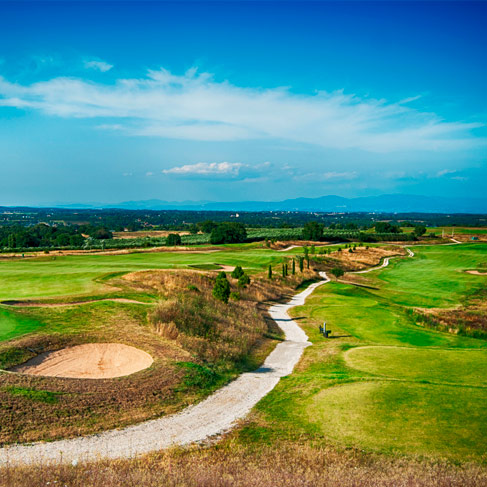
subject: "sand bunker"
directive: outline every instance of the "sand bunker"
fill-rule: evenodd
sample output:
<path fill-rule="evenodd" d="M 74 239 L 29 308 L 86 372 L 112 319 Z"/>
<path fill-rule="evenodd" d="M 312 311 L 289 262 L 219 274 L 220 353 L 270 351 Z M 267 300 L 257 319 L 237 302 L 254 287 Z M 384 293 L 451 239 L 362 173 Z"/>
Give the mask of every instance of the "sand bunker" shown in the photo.
<path fill-rule="evenodd" d="M 112 343 L 94 343 L 81 345 L 41 354 L 25 363 L 12 368 L 11 371 L 40 376 L 48 376 L 68 378 L 82 378 L 101 379 L 125 376 L 147 368 L 153 363 L 153 359 L 148 353 L 133 347 L 122 344 Z"/>
<path fill-rule="evenodd" d="M 483 276 L 487 275 L 487 271 L 483 272 L 481 272 L 477 270 L 470 270 L 466 271 L 466 272 L 473 275 L 479 275 Z"/>

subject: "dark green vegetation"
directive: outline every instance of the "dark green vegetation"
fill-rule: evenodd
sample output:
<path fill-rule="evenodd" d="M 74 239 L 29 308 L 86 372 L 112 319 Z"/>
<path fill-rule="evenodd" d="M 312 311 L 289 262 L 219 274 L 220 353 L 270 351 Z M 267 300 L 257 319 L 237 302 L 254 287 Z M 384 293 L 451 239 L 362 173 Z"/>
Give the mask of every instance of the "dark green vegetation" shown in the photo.
<path fill-rule="evenodd" d="M 303 360 L 295 373 L 282 381 L 258 406 L 261 423 L 268 425 L 264 431 L 256 425 L 250 427 L 246 434 L 258 441 L 273 442 L 283 438 L 295 439 L 304 435 L 319 443 L 334 444 L 338 447 L 355 447 L 369 451 L 451 459 L 459 462 L 484 461 L 487 450 L 487 341 L 422 328 L 404 310 L 419 305 L 425 307 L 451 307 L 461 302 L 465 295 L 486 284 L 486 277 L 469 275 L 463 272 L 485 259 L 487 245 L 415 247 L 416 257 L 393 259 L 388 267 L 361 277 L 361 284 L 368 283 L 368 288 L 332 282 L 318 288 L 302 307 L 293 308 L 292 315 L 297 316 L 314 345 L 306 350 Z M 325 339 L 318 333 L 318 327 L 325 319 L 333 333 L 331 339 Z"/>
<path fill-rule="evenodd" d="M 486 224 L 482 215 L 444 215 L 424 214 L 326 213 L 304 212 L 243 212 L 237 215 L 231 212 L 185 211 L 118 210 L 114 209 L 100 210 L 37 209 L 33 208 L 0 208 L 0 252 L 27 252 L 35 249 L 47 252 L 54 249 L 72 250 L 81 249 L 127 249 L 157 247 L 167 245 L 183 245 L 214 244 L 262 240 L 323 240 L 336 241 L 351 240 L 364 242 L 383 241 L 404 241 L 416 239 L 424 233 L 426 227 L 447 224 L 455 226 L 462 230 L 459 225 L 469 225 L 476 227 Z M 162 231 L 184 231 L 180 240 L 153 232 Z M 473 227 L 468 233 L 475 233 L 477 229 Z M 430 230 L 428 238 L 435 237 Z M 447 230 L 448 235 L 453 227 Z"/>

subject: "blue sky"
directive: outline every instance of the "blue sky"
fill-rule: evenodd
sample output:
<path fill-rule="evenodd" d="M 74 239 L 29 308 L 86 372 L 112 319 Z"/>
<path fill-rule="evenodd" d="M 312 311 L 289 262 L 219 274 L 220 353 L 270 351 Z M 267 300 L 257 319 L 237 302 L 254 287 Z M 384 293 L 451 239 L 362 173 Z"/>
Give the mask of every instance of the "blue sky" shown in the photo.
<path fill-rule="evenodd" d="M 240 200 L 275 200 L 336 194 L 349 197 L 394 193 L 484 197 L 487 174 L 487 3 L 481 2 L 219 2 L 0 2 L 0 205 L 84 202 L 116 202 L 142 199 L 235 201 Z"/>

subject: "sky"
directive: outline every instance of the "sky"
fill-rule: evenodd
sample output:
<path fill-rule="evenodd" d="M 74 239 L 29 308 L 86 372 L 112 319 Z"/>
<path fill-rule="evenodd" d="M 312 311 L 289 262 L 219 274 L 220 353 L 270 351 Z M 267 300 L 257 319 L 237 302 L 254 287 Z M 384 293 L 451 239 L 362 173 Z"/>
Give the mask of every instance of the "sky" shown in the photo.
<path fill-rule="evenodd" d="M 35 205 L 81 203 L 114 203 L 133 200 L 202 201 L 284 200 L 289 198 L 334 195 L 354 197 L 394 193 L 458 197 L 487 197 L 487 2 L 396 1 L 284 2 L 274 1 L 162 2 L 0 1 L 0 205 Z"/>

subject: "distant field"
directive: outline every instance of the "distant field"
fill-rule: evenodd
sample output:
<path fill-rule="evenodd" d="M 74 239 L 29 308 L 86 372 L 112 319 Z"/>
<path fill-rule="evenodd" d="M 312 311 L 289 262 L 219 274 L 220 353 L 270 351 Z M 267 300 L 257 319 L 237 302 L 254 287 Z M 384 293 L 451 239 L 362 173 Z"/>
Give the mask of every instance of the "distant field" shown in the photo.
<path fill-rule="evenodd" d="M 444 231 L 446 236 L 450 236 L 453 231 L 453 234 L 472 235 L 487 235 L 487 227 L 447 227 L 431 227 L 427 228 L 427 232 L 434 232 L 438 235 L 441 235 L 442 231 Z"/>
<path fill-rule="evenodd" d="M 481 460 L 487 451 L 487 341 L 429 330 L 416 325 L 405 312 L 404 306 L 456 306 L 469 293 L 487 284 L 487 277 L 470 275 L 463 272 L 486 258 L 487 244 L 465 245 L 417 247 L 415 258 L 392 259 L 390 266 L 367 275 L 368 283 L 380 289 L 374 290 L 333 282 L 318 288 L 305 304 L 292 310 L 314 344 L 306 352 L 298 371 L 283 381 L 258 405 L 263 423 L 272 424 L 272 432 L 277 438 L 289 435 L 324 436 L 324 442 L 346 447 L 355 447 L 368 451 L 420 455 L 436 458 L 446 458 L 458 461 Z M 317 331 L 324 319 L 333 332 L 331 340 L 325 340 Z"/>

